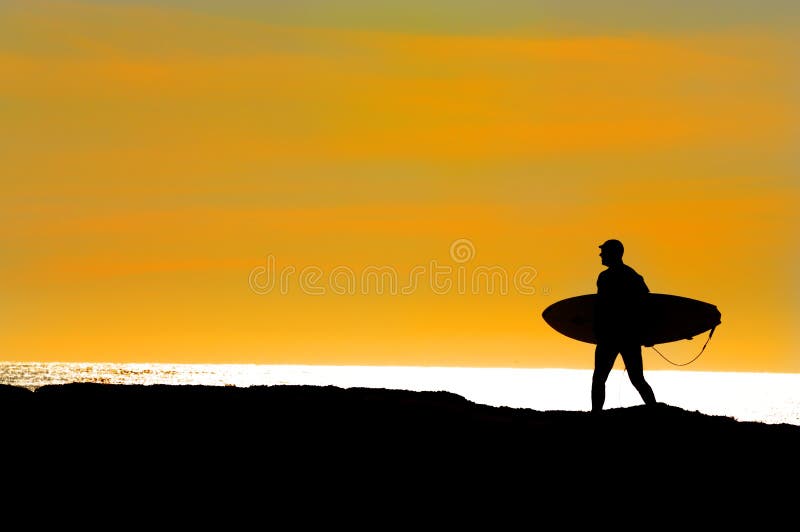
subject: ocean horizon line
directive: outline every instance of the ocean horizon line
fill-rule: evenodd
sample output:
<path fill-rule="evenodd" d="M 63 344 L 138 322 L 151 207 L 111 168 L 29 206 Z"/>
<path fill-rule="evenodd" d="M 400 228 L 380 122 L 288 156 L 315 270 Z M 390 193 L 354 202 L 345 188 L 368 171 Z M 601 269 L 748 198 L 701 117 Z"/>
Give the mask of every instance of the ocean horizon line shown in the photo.
<path fill-rule="evenodd" d="M 33 390 L 43 386 L 85 382 L 110 384 L 235 386 L 240 387 L 285 385 L 326 386 L 396 389 L 414 391 L 448 391 L 471 401 L 492 406 L 544 410 L 589 411 L 592 369 L 438 366 L 272 364 L 240 363 L 26 362 L 0 362 L 0 383 L 24 387 Z M 714 415 L 723 415 L 743 421 L 800 424 L 800 374 L 760 372 L 729 372 L 662 369 L 645 371 L 659 402 Z M 631 384 L 624 369 L 613 369 L 606 384 L 606 409 L 641 405 L 641 399 Z"/>

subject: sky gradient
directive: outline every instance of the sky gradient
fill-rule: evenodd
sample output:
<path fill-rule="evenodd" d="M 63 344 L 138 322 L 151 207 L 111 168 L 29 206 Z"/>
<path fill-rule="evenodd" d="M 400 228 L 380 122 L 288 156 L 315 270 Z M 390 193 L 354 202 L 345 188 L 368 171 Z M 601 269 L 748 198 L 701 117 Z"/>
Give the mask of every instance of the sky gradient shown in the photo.
<path fill-rule="evenodd" d="M 542 322 L 541 310 L 558 299 L 593 292 L 601 267 L 597 244 L 614 237 L 626 243 L 626 262 L 642 274 L 652 291 L 686 296 L 717 304 L 723 319 L 707 351 L 690 369 L 799 372 L 800 88 L 797 3 L 782 2 L 640 2 L 634 11 L 618 2 L 481 2 L 245 2 L 44 2 L 0 1 L 0 358 L 13 361 L 223 362 L 299 364 L 365 364 L 592 368 L 593 347 L 562 337 Z M 693 357 L 704 339 L 663 345 L 662 351 L 679 361 Z M 398 294 L 371 284 L 375 270 L 397 276 Z M 489 269 L 511 281 L 505 294 L 474 272 Z M 288 285 L 266 291 L 269 265 L 288 276 Z M 645 350 L 645 369 L 668 368 L 653 351 Z M 438 268 L 452 282 L 450 288 L 431 285 L 430 274 Z M 512 284 L 518 271 L 526 274 L 524 291 Z"/>

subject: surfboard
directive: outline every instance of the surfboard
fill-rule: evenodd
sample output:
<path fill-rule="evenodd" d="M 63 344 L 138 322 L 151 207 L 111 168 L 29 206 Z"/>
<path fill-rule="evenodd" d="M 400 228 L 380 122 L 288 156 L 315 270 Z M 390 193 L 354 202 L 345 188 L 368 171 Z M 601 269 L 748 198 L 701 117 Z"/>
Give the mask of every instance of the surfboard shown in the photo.
<path fill-rule="evenodd" d="M 644 315 L 645 332 L 641 345 L 648 346 L 692 338 L 697 335 L 713 329 L 721 323 L 721 313 L 714 304 L 676 295 L 651 293 L 647 297 Z M 542 313 L 545 322 L 558 332 L 570 338 L 587 343 L 596 344 L 593 325 L 596 294 L 587 294 L 561 300 L 550 305 Z"/>

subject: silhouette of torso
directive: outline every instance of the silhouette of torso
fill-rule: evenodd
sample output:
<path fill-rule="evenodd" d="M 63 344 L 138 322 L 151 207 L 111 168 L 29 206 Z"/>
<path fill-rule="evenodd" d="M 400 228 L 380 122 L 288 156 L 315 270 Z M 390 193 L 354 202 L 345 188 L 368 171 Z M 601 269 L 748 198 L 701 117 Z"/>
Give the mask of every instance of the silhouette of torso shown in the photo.
<path fill-rule="evenodd" d="M 598 342 L 639 342 L 643 334 L 642 328 L 645 299 L 649 289 L 645 283 L 643 277 L 632 268 L 623 263 L 610 266 L 599 274 L 597 281 L 597 304 L 595 310 L 594 330 Z"/>

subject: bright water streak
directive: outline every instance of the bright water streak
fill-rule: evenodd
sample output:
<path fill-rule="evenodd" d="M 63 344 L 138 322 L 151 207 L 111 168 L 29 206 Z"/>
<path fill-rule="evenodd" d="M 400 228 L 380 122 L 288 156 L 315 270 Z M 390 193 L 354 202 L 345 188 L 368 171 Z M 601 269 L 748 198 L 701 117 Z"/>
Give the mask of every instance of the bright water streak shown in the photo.
<path fill-rule="evenodd" d="M 92 382 L 122 384 L 190 384 L 216 386 L 305 385 L 399 389 L 418 391 L 450 391 L 477 403 L 540 410 L 565 410 L 584 411 L 590 409 L 591 370 L 544 369 L 357 366 L 312 366 L 278 365 L 62 363 L 0 363 L 0 383 L 35 389 L 43 385 L 76 382 Z M 659 401 L 688 410 L 732 417 L 742 421 L 800 424 L 800 374 L 734 373 L 678 371 L 650 371 L 645 373 Z M 606 408 L 624 407 L 640 404 L 641 400 L 622 370 L 613 370 L 606 386 Z"/>

